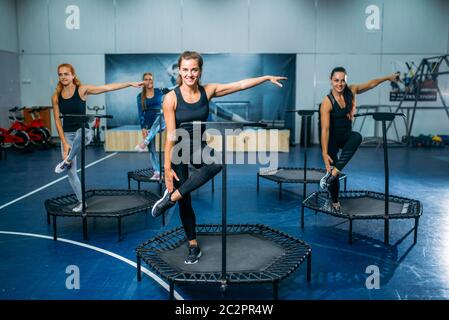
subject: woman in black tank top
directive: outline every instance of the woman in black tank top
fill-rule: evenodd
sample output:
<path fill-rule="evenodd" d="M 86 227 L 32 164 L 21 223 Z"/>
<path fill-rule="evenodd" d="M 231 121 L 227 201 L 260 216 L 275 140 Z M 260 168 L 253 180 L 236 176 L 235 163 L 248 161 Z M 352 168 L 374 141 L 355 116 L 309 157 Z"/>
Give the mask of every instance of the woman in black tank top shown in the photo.
<path fill-rule="evenodd" d="M 319 128 L 320 132 L 320 141 L 323 160 L 326 167 L 327 173 L 321 180 L 320 187 L 327 188 L 331 196 L 332 202 L 332 208 L 338 211 L 340 207 L 338 196 L 339 190 L 339 182 L 338 175 L 355 153 L 362 141 L 362 137 L 359 132 L 352 131 L 352 122 L 356 109 L 356 95 L 370 90 L 385 81 L 397 81 L 398 74 L 397 73 L 381 78 L 371 80 L 366 83 L 354 85 L 348 85 L 346 82 L 346 71 L 343 67 L 338 67 L 333 69 L 330 76 L 332 88 L 331 92 L 326 96 L 320 106 Z M 339 158 L 338 155 L 339 149 L 343 149 L 342 150 Z"/>
<path fill-rule="evenodd" d="M 172 150 L 176 142 L 175 131 L 182 122 L 207 121 L 209 110 L 209 101 L 213 98 L 227 95 L 235 92 L 242 91 L 269 81 L 282 88 L 281 80 L 285 80 L 285 77 L 267 76 L 242 80 L 227 84 L 210 84 L 200 85 L 203 61 L 201 55 L 196 52 L 185 51 L 178 59 L 178 68 L 179 74 L 177 80 L 178 87 L 166 95 L 163 104 L 163 108 L 167 131 L 167 138 L 165 146 L 165 158 L 164 165 L 166 189 L 164 195 L 153 207 L 152 213 L 155 217 L 161 215 L 178 201 L 180 210 L 180 216 L 189 244 L 189 253 L 185 261 L 186 264 L 192 264 L 197 262 L 202 253 L 197 243 L 195 230 L 196 226 L 195 214 L 191 204 L 191 192 L 207 182 L 222 169 L 220 164 L 198 164 L 192 163 L 198 169 L 189 176 L 188 169 L 188 163 L 182 163 L 178 164 L 172 163 Z"/>
<path fill-rule="evenodd" d="M 87 85 L 82 85 L 76 76 L 74 68 L 72 65 L 65 63 L 57 67 L 59 81 L 52 97 L 52 102 L 54 118 L 55 123 L 61 142 L 62 161 L 55 167 L 55 173 L 60 173 L 67 171 L 69 182 L 79 202 L 72 210 L 79 213 L 82 209 L 81 198 L 81 187 L 77 173 L 76 162 L 76 155 L 80 152 L 81 140 L 81 130 L 83 130 L 75 119 L 65 118 L 62 123 L 60 118 L 60 114 L 85 114 L 86 100 L 88 95 L 94 94 L 94 95 L 124 88 L 131 86 L 136 87 L 141 87 L 143 82 L 116 83 L 99 86 Z M 91 134 L 90 129 L 86 136 L 87 140 Z"/>

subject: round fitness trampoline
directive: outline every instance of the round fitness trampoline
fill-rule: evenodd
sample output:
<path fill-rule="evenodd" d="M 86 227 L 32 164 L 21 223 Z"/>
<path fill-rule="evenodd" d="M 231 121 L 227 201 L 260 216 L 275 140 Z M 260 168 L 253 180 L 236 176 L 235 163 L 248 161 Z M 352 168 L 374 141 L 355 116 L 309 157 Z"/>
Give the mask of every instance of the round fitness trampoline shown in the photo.
<path fill-rule="evenodd" d="M 248 224 L 244 225 L 227 225 L 227 246 L 229 250 L 226 254 L 226 275 L 227 283 L 273 283 L 273 298 L 277 299 L 279 281 L 287 277 L 299 267 L 307 259 L 307 280 L 310 281 L 311 273 L 311 247 L 304 242 L 272 228 L 259 224 L 253 225 Z M 221 225 L 197 225 L 197 232 L 198 240 L 202 245 L 203 256 L 200 263 L 189 265 L 183 263 L 187 246 L 187 242 L 182 226 L 154 238 L 144 243 L 137 248 L 137 274 L 140 282 L 141 276 L 141 259 L 149 265 L 170 283 L 170 299 L 173 299 L 174 287 L 175 282 L 206 283 L 215 283 L 222 284 L 221 236 L 220 238 Z"/>
<path fill-rule="evenodd" d="M 355 115 L 355 117 L 366 116 L 372 116 L 375 121 L 382 121 L 385 176 L 385 193 L 364 190 L 344 191 L 339 193 L 339 197 L 341 205 L 341 209 L 337 211 L 333 208 L 327 191 L 321 191 L 315 192 L 308 196 L 303 202 L 303 206 L 313 210 L 321 212 L 349 220 L 349 243 L 352 243 L 352 238 L 353 220 L 361 219 L 368 220 L 380 219 L 384 220 L 384 240 L 385 244 L 389 244 L 389 220 L 394 219 L 415 219 L 414 232 L 414 243 L 417 243 L 417 235 L 419 219 L 423 211 L 422 204 L 417 200 L 391 195 L 389 193 L 388 147 L 386 139 L 386 121 L 393 121 L 396 115 L 405 116 L 401 113 L 390 113 L 376 112 Z"/>
<path fill-rule="evenodd" d="M 198 263 L 191 265 L 183 264 L 188 243 L 182 226 L 155 237 L 143 243 L 136 248 L 137 260 L 137 279 L 141 282 L 141 265 L 142 261 L 170 283 L 169 298 L 174 299 L 174 283 L 188 283 L 195 284 L 216 283 L 220 285 L 220 291 L 225 295 L 228 284 L 273 283 L 273 298 L 278 299 L 278 283 L 294 272 L 307 259 L 307 281 L 311 281 L 311 247 L 303 241 L 282 232 L 261 224 L 227 225 L 227 196 L 226 179 L 227 175 L 225 158 L 226 150 L 226 140 L 225 129 L 239 129 L 245 126 L 262 126 L 255 123 L 223 122 L 204 122 L 200 125 L 217 130 L 221 132 L 223 149 L 222 157 L 222 224 L 205 224 L 197 225 L 196 229 L 198 240 L 201 245 L 203 256 Z"/>
<path fill-rule="evenodd" d="M 326 174 L 326 170 L 321 168 L 308 168 L 307 163 L 307 151 L 308 147 L 307 140 L 307 130 L 304 130 L 304 167 L 280 167 L 273 169 L 264 170 L 257 173 L 257 190 L 259 193 L 259 183 L 260 177 L 276 182 L 279 186 L 279 199 L 282 199 L 282 183 L 298 183 L 303 184 L 302 200 L 306 199 L 307 189 L 307 184 L 319 184 L 322 177 Z M 307 119 L 313 117 L 314 113 L 320 112 L 317 110 L 290 110 L 286 113 L 291 113 L 296 112 L 302 119 L 306 119 L 305 123 L 307 123 Z M 344 181 L 344 189 L 346 192 L 347 184 L 347 177 L 343 172 L 339 179 Z M 304 208 L 301 204 L 301 228 L 304 228 Z"/>
<path fill-rule="evenodd" d="M 73 212 L 71 208 L 78 203 L 77 197 L 73 194 L 52 198 L 45 201 L 45 205 L 49 219 L 51 216 L 53 223 L 53 234 L 54 240 L 57 240 L 57 226 L 56 221 L 58 216 L 63 217 L 75 217 L 83 219 L 83 231 L 84 239 L 88 239 L 87 232 L 87 218 L 113 218 L 117 219 L 118 229 L 118 240 L 122 241 L 122 218 L 141 212 L 147 212 L 158 199 L 156 195 L 146 191 L 114 190 L 89 190 L 85 192 L 85 199 L 87 206 L 84 213 Z"/>
<path fill-rule="evenodd" d="M 122 218 L 131 215 L 142 212 L 148 212 L 152 207 L 159 197 L 147 191 L 119 190 L 90 190 L 86 192 L 85 187 L 85 130 L 81 130 L 81 182 L 82 208 L 82 212 L 73 212 L 71 208 L 79 202 L 74 194 L 70 194 L 49 199 L 45 201 L 45 206 L 47 213 L 47 221 L 49 225 L 52 217 L 53 225 L 53 238 L 57 241 L 57 217 L 77 217 L 82 219 L 83 231 L 83 239 L 88 241 L 87 218 L 110 218 L 117 219 L 118 225 L 118 240 L 122 241 Z M 87 121 L 95 115 L 71 115 L 67 114 L 60 117 L 63 118 L 74 118 L 79 120 L 81 124 L 81 128 L 85 128 Z M 106 118 L 112 118 L 112 116 L 103 116 Z"/>

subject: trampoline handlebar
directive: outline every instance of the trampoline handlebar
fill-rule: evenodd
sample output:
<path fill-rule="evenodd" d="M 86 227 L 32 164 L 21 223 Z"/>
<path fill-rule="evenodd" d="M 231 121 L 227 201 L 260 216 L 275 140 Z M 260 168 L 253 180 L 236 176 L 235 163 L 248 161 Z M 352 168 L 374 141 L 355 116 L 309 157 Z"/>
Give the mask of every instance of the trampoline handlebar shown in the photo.
<path fill-rule="evenodd" d="M 388 121 L 395 120 L 393 119 L 397 116 L 400 116 L 405 118 L 405 114 L 401 113 L 389 112 L 366 112 L 368 113 L 355 114 L 354 117 L 371 116 L 377 121 Z"/>
<path fill-rule="evenodd" d="M 319 113 L 319 110 L 303 110 L 300 109 L 296 110 L 287 110 L 286 113 L 291 113 L 295 112 L 300 116 L 313 116 L 315 112 L 316 113 Z"/>
<path fill-rule="evenodd" d="M 98 117 L 99 118 L 106 118 L 111 119 L 114 117 L 111 115 L 97 115 L 91 114 L 93 115 L 87 114 L 67 114 L 63 115 L 60 115 L 60 118 L 72 118 L 86 121 L 92 118 Z"/>

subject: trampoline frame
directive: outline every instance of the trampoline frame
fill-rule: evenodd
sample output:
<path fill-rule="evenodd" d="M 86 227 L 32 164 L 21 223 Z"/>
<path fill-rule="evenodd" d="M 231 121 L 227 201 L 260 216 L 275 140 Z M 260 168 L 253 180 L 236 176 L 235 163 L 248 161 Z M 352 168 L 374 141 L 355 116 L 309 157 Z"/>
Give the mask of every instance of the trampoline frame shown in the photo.
<path fill-rule="evenodd" d="M 53 230 L 53 239 L 57 241 L 57 217 L 69 217 L 82 218 L 83 230 L 83 239 L 88 240 L 87 218 L 117 218 L 118 228 L 118 241 L 122 241 L 122 218 L 142 212 L 148 213 L 148 210 L 152 208 L 152 205 L 142 205 L 125 210 L 111 211 L 110 213 L 96 212 L 90 212 L 86 213 L 74 212 L 70 210 L 61 210 L 61 208 L 71 205 L 75 205 L 78 201 L 75 194 L 69 194 L 45 200 L 44 204 L 47 212 L 47 223 L 50 224 L 50 217 L 52 218 Z M 110 196 L 139 194 L 146 198 L 153 203 L 158 200 L 155 195 L 147 191 L 122 190 L 118 189 L 102 189 L 98 190 L 90 190 L 86 191 L 86 199 L 95 196 Z"/>
<path fill-rule="evenodd" d="M 392 202 L 407 203 L 411 204 L 407 213 L 390 213 L 387 215 L 351 215 L 337 212 L 329 208 L 329 210 L 323 210 L 324 206 L 321 202 L 329 200 L 327 191 L 318 191 L 309 195 L 303 202 L 303 206 L 315 211 L 314 213 L 321 212 L 340 218 L 347 219 L 349 222 L 348 235 L 348 241 L 351 245 L 353 242 L 353 220 L 385 220 L 388 224 L 387 220 L 398 219 L 415 219 L 414 232 L 414 243 L 417 243 L 417 235 L 419 220 L 423 210 L 421 203 L 416 200 L 398 196 L 389 195 L 388 200 Z M 348 191 L 340 192 L 340 199 L 347 199 L 365 197 L 369 197 L 375 199 L 380 199 L 384 200 L 386 195 L 383 193 L 366 190 L 352 190 Z M 389 230 L 388 227 L 384 229 L 384 239 L 388 239 L 388 234 Z"/>
<path fill-rule="evenodd" d="M 307 259 L 307 281 L 311 281 L 311 247 L 303 241 L 295 238 L 285 233 L 261 224 L 245 224 L 235 225 L 227 225 L 226 234 L 255 234 L 263 237 L 281 246 L 285 250 L 285 254 L 275 260 L 267 267 L 263 270 L 258 270 L 242 272 L 226 272 L 227 284 L 248 283 L 273 283 L 273 296 L 277 300 L 278 292 L 278 283 L 287 277 L 292 273 Z M 141 267 L 142 259 L 153 270 L 155 271 L 168 281 L 170 286 L 170 299 L 173 299 L 174 283 L 222 283 L 222 271 L 210 272 L 196 272 L 198 271 L 187 272 L 180 270 L 170 265 L 162 259 L 161 254 L 168 250 L 173 250 L 180 246 L 187 240 L 182 226 L 155 237 L 136 248 L 137 258 L 137 279 L 141 282 Z M 197 227 L 197 235 L 221 235 L 221 225 L 217 224 L 199 224 Z"/>
<path fill-rule="evenodd" d="M 347 215 L 336 212 L 330 208 L 313 204 L 311 199 L 315 198 L 315 204 L 320 195 L 327 194 L 325 191 L 315 192 L 302 201 L 302 208 L 306 207 L 315 211 L 315 213 L 320 212 L 347 219 L 349 220 L 349 243 L 353 244 L 352 234 L 353 220 L 384 219 L 384 244 L 389 245 L 389 223 L 390 219 L 408 219 L 415 218 L 414 233 L 414 243 L 417 243 L 417 235 L 420 215 L 421 217 L 423 210 L 422 204 L 417 200 L 398 196 L 390 195 L 389 190 L 389 174 L 388 147 L 386 133 L 386 121 L 393 121 L 396 116 L 406 116 L 402 113 L 380 112 L 368 112 L 370 113 L 356 114 L 355 117 L 359 117 L 372 116 L 375 121 L 381 121 L 382 125 L 384 160 L 384 170 L 385 182 L 384 186 L 385 192 L 383 193 L 373 191 L 363 190 L 345 191 L 340 193 L 340 196 L 351 198 L 363 196 L 368 196 L 377 199 L 384 199 L 384 215 Z M 389 209 L 389 201 L 394 201 L 404 203 L 411 203 L 414 210 L 413 214 L 390 214 Z M 304 222 L 304 216 L 302 216 L 302 225 Z"/>

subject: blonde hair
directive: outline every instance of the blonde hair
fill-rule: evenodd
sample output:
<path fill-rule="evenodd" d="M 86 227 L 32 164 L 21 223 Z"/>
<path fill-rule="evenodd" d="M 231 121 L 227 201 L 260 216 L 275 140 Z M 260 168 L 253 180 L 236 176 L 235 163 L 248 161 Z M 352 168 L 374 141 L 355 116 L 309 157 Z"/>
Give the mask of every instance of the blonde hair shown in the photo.
<path fill-rule="evenodd" d="M 188 60 L 192 59 L 197 60 L 200 70 L 201 74 L 202 73 L 203 59 L 201 55 L 197 52 L 193 51 L 186 51 L 182 53 L 178 59 L 178 68 L 180 67 L 182 60 Z M 176 81 L 176 83 L 179 87 L 182 83 L 182 78 L 180 74 L 178 74 Z"/>
<path fill-rule="evenodd" d="M 76 77 L 76 73 L 74 68 L 71 64 L 67 63 L 62 63 L 64 64 L 60 64 L 57 69 L 59 74 L 59 69 L 63 67 L 69 68 L 72 75 L 74 75 L 73 83 L 78 87 L 81 85 L 81 81 Z M 57 99 L 58 99 L 61 92 L 62 92 L 63 86 L 61 82 L 59 80 L 54 93 L 55 94 Z"/>

